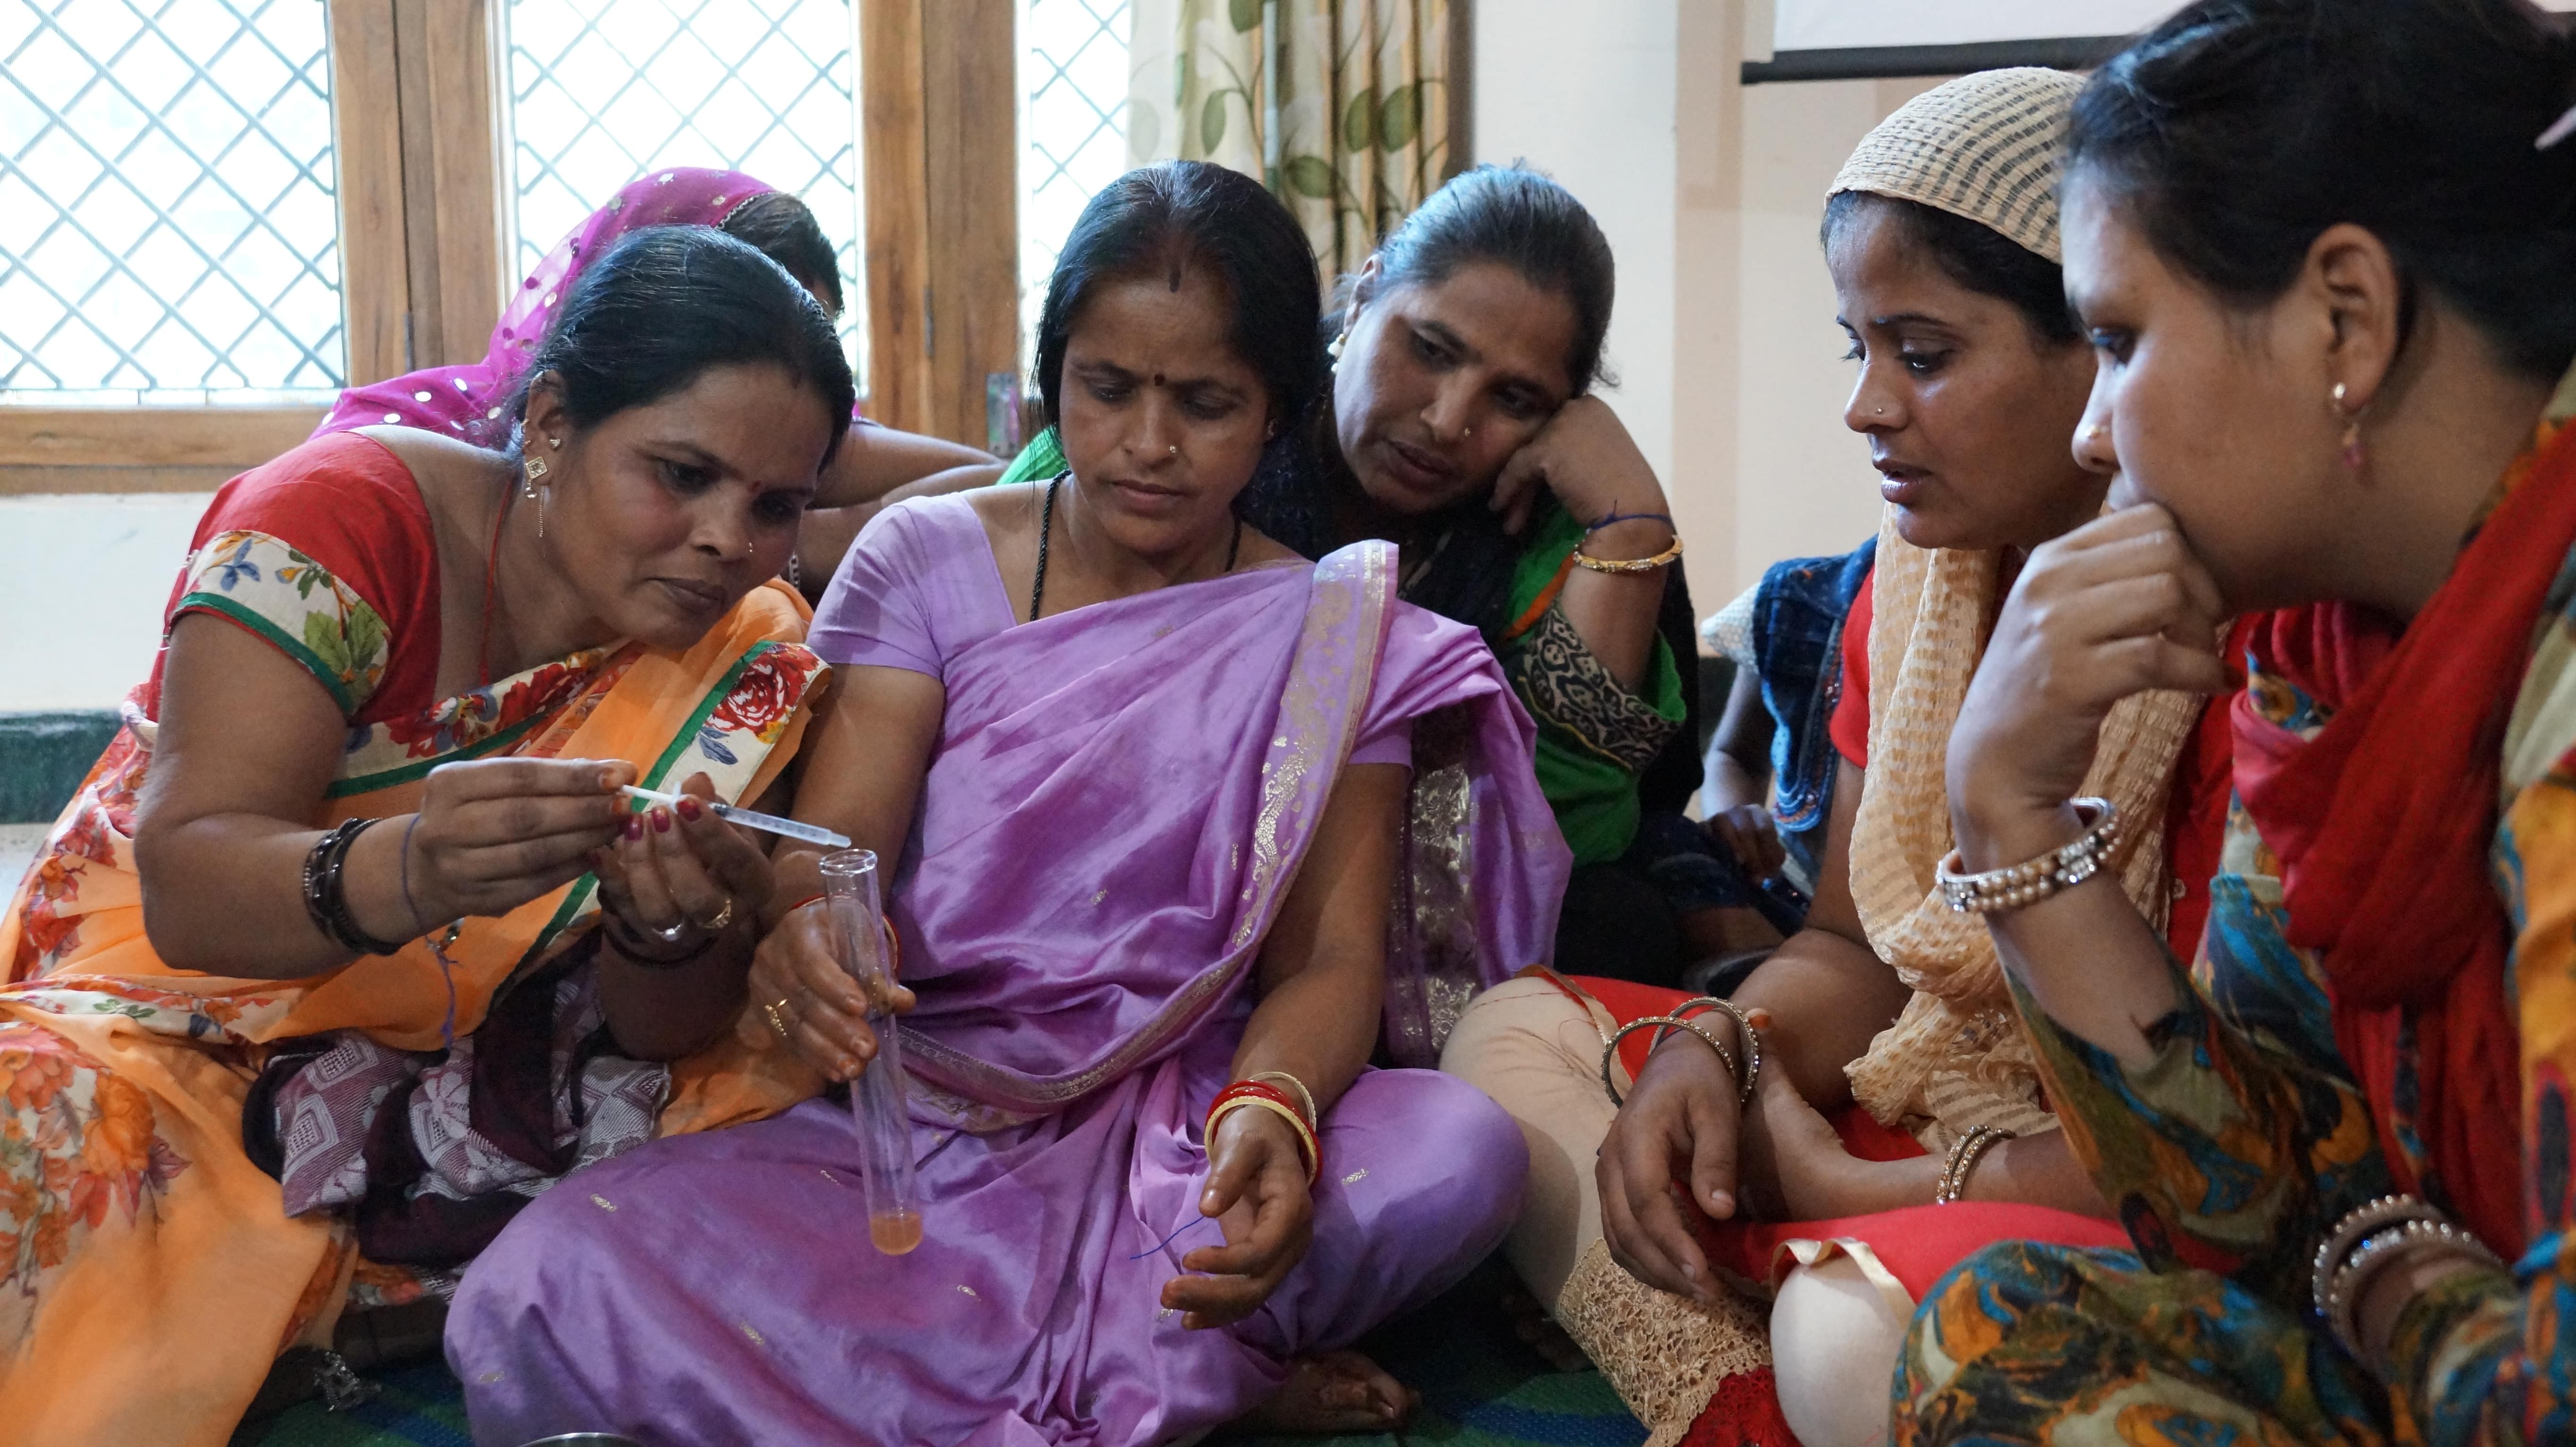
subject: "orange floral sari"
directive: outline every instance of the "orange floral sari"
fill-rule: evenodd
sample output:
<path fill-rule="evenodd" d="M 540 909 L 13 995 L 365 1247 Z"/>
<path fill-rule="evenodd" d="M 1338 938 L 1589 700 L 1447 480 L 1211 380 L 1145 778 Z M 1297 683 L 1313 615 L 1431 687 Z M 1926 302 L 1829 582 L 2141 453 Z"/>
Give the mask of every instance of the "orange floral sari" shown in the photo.
<path fill-rule="evenodd" d="M 130 829 L 157 729 L 131 702 L 125 725 L 58 824 L 0 923 L 0 953 L 13 981 L 0 989 L 0 1403 L 0 1447 L 42 1443 L 223 1444 L 283 1349 L 328 1344 L 345 1305 L 417 1297 L 409 1272 L 365 1264 L 340 1213 L 288 1218 L 277 1182 L 244 1154 L 244 1099 L 276 1042 L 354 1029 L 401 1050 L 433 1050 L 478 1028 L 500 994 L 571 949 L 599 917 L 590 876 L 501 917 L 470 919 L 443 957 L 425 941 L 306 980 L 216 978 L 163 965 L 145 935 Z M 632 760 L 652 788 L 707 771 L 726 800 L 756 798 L 791 759 L 828 671 L 802 644 L 808 613 L 792 592 L 774 583 L 756 590 L 686 654 L 627 647 L 574 655 L 356 737 L 318 823 L 411 812 L 431 768 L 454 759 L 508 755 Z M 770 1114 L 812 1093 L 819 1083 L 782 1051 L 756 1052 L 729 1032 L 715 1047 L 673 1067 L 656 1133 L 704 1129 Z"/>

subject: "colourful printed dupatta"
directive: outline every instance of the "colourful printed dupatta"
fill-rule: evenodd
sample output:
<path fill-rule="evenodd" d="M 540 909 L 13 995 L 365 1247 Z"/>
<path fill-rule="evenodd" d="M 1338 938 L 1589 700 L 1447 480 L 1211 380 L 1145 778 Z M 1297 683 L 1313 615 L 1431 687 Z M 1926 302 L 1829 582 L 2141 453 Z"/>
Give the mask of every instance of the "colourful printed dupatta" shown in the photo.
<path fill-rule="evenodd" d="M 279 1184 L 245 1155 L 243 1107 L 253 1079 L 278 1043 L 342 1029 L 403 1050 L 433 1051 L 476 1030 L 505 989 L 571 949 L 598 917 L 591 876 L 498 918 L 467 920 L 443 962 L 426 942 L 304 981 L 229 980 L 168 968 L 145 938 L 130 828 L 156 729 L 132 703 L 124 727 L 62 818 L 0 925 L 0 958 L 17 962 L 16 982 L 0 989 L 0 1401 L 0 1444 L 82 1442 L 222 1443 L 283 1348 L 328 1343 L 354 1277 L 365 1270 L 344 1217 L 285 1215 Z M 755 798 L 791 760 L 828 672 L 805 646 L 803 601 L 777 582 L 756 589 L 686 654 L 631 646 L 572 656 L 356 736 L 321 821 L 395 815 L 415 808 L 427 773 L 444 762 L 500 755 L 630 760 L 660 789 L 705 771 L 726 800 Z M 673 1067 L 659 1133 L 700 1129 L 770 1114 L 811 1093 L 813 1078 L 729 1031 L 710 1049 Z"/>
<path fill-rule="evenodd" d="M 2382 1152 L 2402 1189 L 2427 1188 L 2509 1261 L 2520 1255 L 2529 1227 L 2523 1204 L 2519 1028 L 2509 1006 L 2513 924 L 2490 872 L 2500 806 L 2502 749 L 2543 606 L 2562 583 L 2576 523 L 2576 401 L 2564 389 L 2501 483 L 2502 496 L 2431 601 L 2406 625 L 2349 602 L 2321 603 L 2274 614 L 2256 640 L 2253 685 L 2236 700 L 2237 789 L 2264 842 L 2279 856 L 2291 945 L 2322 951 L 2337 1043 L 2370 1100 Z"/>

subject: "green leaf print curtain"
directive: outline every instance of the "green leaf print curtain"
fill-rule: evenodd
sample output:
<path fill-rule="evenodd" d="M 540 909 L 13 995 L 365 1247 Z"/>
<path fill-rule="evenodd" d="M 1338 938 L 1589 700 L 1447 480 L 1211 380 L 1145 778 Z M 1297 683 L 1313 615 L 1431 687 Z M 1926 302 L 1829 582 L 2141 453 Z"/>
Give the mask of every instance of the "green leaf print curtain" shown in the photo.
<path fill-rule="evenodd" d="M 1213 161 L 1261 178 L 1301 219 L 1326 279 L 1357 270 L 1380 238 L 1442 183 L 1449 166 L 1450 0 L 1134 0 L 1129 151 L 1134 164 L 1175 157 Z"/>

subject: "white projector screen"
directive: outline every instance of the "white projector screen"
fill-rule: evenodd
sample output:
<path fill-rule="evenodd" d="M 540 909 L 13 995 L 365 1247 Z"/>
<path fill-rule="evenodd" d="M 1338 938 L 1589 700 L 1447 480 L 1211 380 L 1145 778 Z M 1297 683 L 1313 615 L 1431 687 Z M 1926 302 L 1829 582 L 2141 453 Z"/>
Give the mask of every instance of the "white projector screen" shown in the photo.
<path fill-rule="evenodd" d="M 1938 75 L 2009 64 L 2091 65 L 2110 51 L 2109 39 L 2141 32 L 2180 9 L 2185 0 L 1775 0 L 1772 59 L 1745 64 L 1746 81 L 1844 78 L 1880 75 Z M 2576 13 L 2576 0 L 2537 0 L 2544 9 Z"/>

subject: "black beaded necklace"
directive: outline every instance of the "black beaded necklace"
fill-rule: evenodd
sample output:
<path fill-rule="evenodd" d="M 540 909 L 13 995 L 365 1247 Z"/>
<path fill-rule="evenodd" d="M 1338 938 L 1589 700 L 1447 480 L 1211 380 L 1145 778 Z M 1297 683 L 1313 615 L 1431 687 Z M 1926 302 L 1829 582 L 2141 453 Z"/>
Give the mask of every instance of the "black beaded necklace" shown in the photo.
<path fill-rule="evenodd" d="M 1037 561 L 1027 622 L 1035 623 L 1040 615 L 1047 570 L 1052 529 L 1052 517 L 1059 489 L 1068 474 L 1061 474 L 1049 483 L 1042 505 L 1041 530 Z M 1221 574 L 1231 574 L 1238 560 L 1243 528 L 1242 518 L 1238 515 L 1234 520 L 1234 527 L 1225 564 Z"/>

